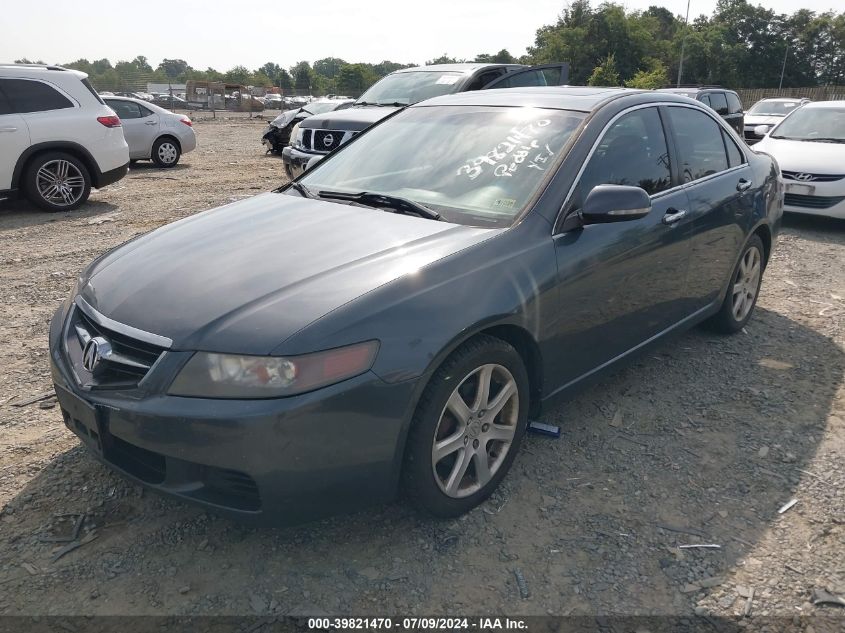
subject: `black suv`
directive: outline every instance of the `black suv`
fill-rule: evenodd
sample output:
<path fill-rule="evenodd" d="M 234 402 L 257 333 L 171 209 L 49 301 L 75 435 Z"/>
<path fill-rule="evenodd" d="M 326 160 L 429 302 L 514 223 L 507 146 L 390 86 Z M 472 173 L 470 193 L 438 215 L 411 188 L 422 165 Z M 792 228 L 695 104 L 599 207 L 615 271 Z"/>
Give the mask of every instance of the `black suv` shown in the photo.
<path fill-rule="evenodd" d="M 659 89 L 660 92 L 669 92 L 692 98 L 709 106 L 714 110 L 742 137 L 744 130 L 744 114 L 742 104 L 736 92 L 717 86 L 682 86 L 680 87 Z"/>
<path fill-rule="evenodd" d="M 302 174 L 311 161 L 315 162 L 372 125 L 400 109 L 421 101 L 446 94 L 483 89 L 565 85 L 568 81 L 568 64 L 562 63 L 527 66 L 515 64 L 457 63 L 402 69 L 388 75 L 369 88 L 356 102 L 352 108 L 310 117 L 301 122 L 291 136 L 290 145 L 282 150 L 286 174 L 292 179 Z"/>

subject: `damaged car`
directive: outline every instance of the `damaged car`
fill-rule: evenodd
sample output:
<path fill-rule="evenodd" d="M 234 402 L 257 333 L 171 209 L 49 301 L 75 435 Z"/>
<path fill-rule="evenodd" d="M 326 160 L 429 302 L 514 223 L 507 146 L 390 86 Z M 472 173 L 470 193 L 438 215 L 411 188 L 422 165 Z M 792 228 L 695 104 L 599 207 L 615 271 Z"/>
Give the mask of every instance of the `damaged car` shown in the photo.
<path fill-rule="evenodd" d="M 290 144 L 293 129 L 297 124 L 311 116 L 348 108 L 354 104 L 354 99 L 327 99 L 315 101 L 301 107 L 284 111 L 270 122 L 261 140 L 268 152 L 281 154 L 283 149 Z"/>

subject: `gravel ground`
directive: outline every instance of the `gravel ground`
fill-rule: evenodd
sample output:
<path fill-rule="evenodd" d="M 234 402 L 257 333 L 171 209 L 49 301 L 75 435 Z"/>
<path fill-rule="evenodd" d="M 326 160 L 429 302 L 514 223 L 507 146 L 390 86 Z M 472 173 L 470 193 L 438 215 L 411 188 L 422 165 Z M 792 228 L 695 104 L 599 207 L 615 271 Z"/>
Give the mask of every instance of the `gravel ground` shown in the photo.
<path fill-rule="evenodd" d="M 696 330 L 662 346 L 550 414 L 545 421 L 563 426 L 560 440 L 529 435 L 510 475 L 491 500 L 458 521 L 438 521 L 419 516 L 403 502 L 294 528 L 256 530 L 158 496 L 123 480 L 90 458 L 63 425 L 54 399 L 16 408 L 15 404 L 49 389 L 47 319 L 70 290 L 78 271 L 104 250 L 175 219 L 268 189 L 283 181 L 281 160 L 264 154 L 259 143 L 263 122 L 242 119 L 199 122 L 199 148 L 170 171 L 139 164 L 123 181 L 95 194 L 81 210 L 69 214 L 45 215 L 18 201 L 0 205 L 0 416 L 0 614 L 512 614 L 739 615 L 845 615 L 843 607 L 812 604 L 825 592 L 845 597 L 845 388 L 845 223 L 804 218 L 788 219 L 766 277 L 757 311 L 745 332 L 727 339 Z M 48 539 L 73 532 L 74 513 L 86 515 L 77 538 L 81 546 L 56 559 L 62 545 Z M 777 511 L 793 498 L 798 502 L 780 515 Z"/>

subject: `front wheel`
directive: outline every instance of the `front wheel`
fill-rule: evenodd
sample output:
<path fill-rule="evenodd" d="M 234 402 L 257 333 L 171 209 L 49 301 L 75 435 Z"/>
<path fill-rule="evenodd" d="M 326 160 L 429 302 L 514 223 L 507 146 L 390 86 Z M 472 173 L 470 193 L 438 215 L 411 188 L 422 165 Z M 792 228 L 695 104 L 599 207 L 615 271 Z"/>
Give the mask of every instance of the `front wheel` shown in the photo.
<path fill-rule="evenodd" d="M 156 140 L 153 145 L 151 158 L 157 166 L 166 168 L 173 167 L 178 163 L 181 154 L 181 150 L 176 142 L 169 138 L 161 138 Z"/>
<path fill-rule="evenodd" d="M 529 399 L 529 381 L 523 361 L 514 348 L 502 340 L 480 335 L 458 348 L 435 373 L 423 394 L 414 417 L 409 435 L 403 476 L 406 492 L 414 503 L 435 516 L 454 517 L 469 511 L 490 496 L 511 466 L 526 428 Z"/>
<path fill-rule="evenodd" d="M 749 320 L 755 307 L 762 281 L 762 276 L 765 266 L 763 243 L 757 235 L 753 235 L 746 244 L 739 260 L 732 275 L 730 284 L 723 303 L 719 311 L 707 322 L 711 329 L 726 334 L 732 334 L 741 330 Z"/>

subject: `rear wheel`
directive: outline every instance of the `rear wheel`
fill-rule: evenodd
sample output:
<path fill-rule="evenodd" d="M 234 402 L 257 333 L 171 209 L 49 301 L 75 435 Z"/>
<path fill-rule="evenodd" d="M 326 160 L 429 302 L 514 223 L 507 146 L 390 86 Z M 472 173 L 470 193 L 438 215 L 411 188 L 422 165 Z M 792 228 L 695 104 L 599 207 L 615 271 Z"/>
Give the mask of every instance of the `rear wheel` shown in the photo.
<path fill-rule="evenodd" d="M 740 331 L 746 324 L 752 315 L 758 297 L 765 265 L 763 243 L 757 235 L 753 235 L 746 244 L 731 278 L 731 282 L 720 310 L 707 323 L 711 329 L 722 333 L 731 334 Z"/>
<path fill-rule="evenodd" d="M 489 497 L 510 468 L 519 447 L 527 422 L 529 384 L 526 370 L 519 354 L 506 342 L 487 336 L 479 336 L 463 345 L 451 355 L 435 373 L 420 400 L 409 436 L 403 475 L 406 491 L 411 500 L 426 511 L 436 516 L 449 517 L 465 513 Z"/>
<path fill-rule="evenodd" d="M 90 195 L 91 183 L 89 171 L 82 162 L 72 155 L 62 152 L 47 152 L 36 157 L 28 167 L 24 177 L 24 190 L 27 198 L 34 204 L 44 210 L 53 212 L 74 210 L 85 202 Z"/>
<path fill-rule="evenodd" d="M 181 151 L 178 144 L 172 138 L 158 138 L 153 145 L 151 158 L 156 165 L 160 167 L 167 168 L 174 167 L 178 162 L 181 155 Z"/>

